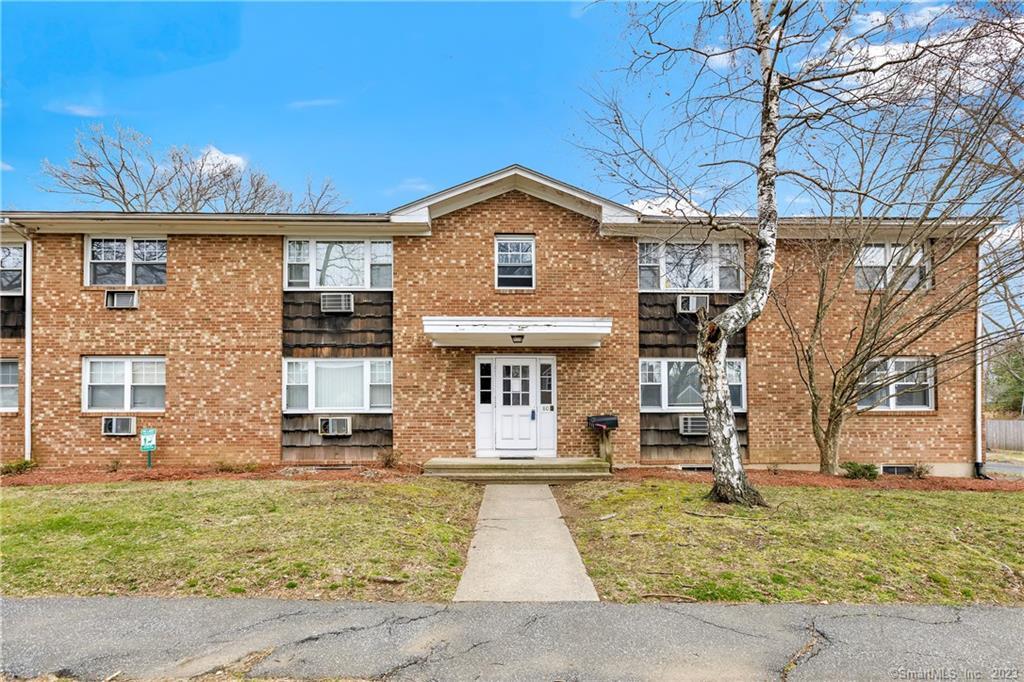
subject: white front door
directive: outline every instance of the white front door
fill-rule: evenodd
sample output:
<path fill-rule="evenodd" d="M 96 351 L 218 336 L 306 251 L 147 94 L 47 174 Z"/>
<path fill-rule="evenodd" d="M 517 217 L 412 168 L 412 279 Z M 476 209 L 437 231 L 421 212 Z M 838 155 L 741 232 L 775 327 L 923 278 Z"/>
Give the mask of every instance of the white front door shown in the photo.
<path fill-rule="evenodd" d="M 535 450 L 537 446 L 537 434 L 538 417 L 537 404 L 538 372 L 536 359 L 504 359 L 497 362 L 497 399 L 495 407 L 495 447 L 500 450 Z"/>
<path fill-rule="evenodd" d="M 556 457 L 557 422 L 555 357 L 550 356 L 515 355 L 511 356 L 476 356 L 476 456 L 481 457 Z"/>

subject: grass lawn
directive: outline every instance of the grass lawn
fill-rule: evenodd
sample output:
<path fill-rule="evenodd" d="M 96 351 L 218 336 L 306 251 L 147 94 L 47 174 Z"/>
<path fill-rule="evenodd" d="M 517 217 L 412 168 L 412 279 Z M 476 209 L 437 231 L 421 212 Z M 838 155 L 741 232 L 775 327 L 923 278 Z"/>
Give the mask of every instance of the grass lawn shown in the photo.
<path fill-rule="evenodd" d="M 1024 603 L 1024 493 L 833 489 L 804 487 L 765 487 L 761 489 L 775 509 L 748 510 L 708 503 L 702 498 L 709 485 L 659 479 L 640 482 L 584 483 L 560 489 L 560 502 L 585 563 L 602 599 L 623 602 L 673 598 L 701 601 L 828 602 L 882 603 L 899 601 L 948 604 L 970 602 Z M 694 515 L 730 515 L 724 518 Z"/>
<path fill-rule="evenodd" d="M 0 590 L 5 595 L 114 594 L 307 597 L 338 599 L 448 600 L 453 596 L 465 559 L 481 495 L 480 488 L 444 481 L 418 479 L 398 483 L 326 482 L 271 480 L 212 480 L 3 488 L 0 499 L 0 554 L 3 562 Z"/>

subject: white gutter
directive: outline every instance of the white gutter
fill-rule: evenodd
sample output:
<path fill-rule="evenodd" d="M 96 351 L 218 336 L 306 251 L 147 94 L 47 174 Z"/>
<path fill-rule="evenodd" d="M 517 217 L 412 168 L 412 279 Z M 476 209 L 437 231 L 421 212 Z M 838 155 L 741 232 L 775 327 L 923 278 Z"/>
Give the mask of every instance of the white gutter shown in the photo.
<path fill-rule="evenodd" d="M 24 459 L 29 462 L 32 458 L 32 316 L 32 238 L 27 238 L 24 243 L 24 274 L 23 289 L 25 301 L 24 374 Z"/>

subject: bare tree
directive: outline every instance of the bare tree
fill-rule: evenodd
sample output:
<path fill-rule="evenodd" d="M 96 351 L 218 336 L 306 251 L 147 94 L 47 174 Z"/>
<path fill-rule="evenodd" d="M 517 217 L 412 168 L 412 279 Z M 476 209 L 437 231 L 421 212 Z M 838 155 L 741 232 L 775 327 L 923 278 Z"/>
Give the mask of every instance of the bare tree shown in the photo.
<path fill-rule="evenodd" d="M 297 205 L 293 204 L 292 195 L 262 171 L 242 164 L 209 147 L 197 154 L 187 147 L 173 147 L 161 156 L 153 152 L 151 139 L 132 129 L 119 125 L 109 134 L 100 123 L 79 132 L 76 138 L 74 155 L 63 167 L 44 159 L 43 172 L 51 181 L 43 190 L 73 195 L 90 202 L 109 205 L 124 212 L 167 211 L 172 212 L 285 213 L 294 210 L 298 212 L 323 213 L 339 210 L 344 204 L 329 177 L 316 190 L 308 180 L 306 193 Z"/>
<path fill-rule="evenodd" d="M 1016 223 L 995 236 L 993 245 L 984 256 L 985 269 L 997 273 L 998 282 L 983 302 L 982 311 L 986 334 L 999 340 L 988 349 L 986 360 L 997 403 L 1008 408 L 1012 402 L 1020 417 L 1024 420 L 1024 276 L 1018 271 L 1024 261 L 1024 219 Z"/>
<path fill-rule="evenodd" d="M 299 213 L 320 214 L 337 213 L 345 204 L 338 192 L 331 178 L 326 178 L 319 187 L 315 187 L 311 179 L 307 178 L 306 189 L 297 209 Z"/>
<path fill-rule="evenodd" d="M 58 166 L 44 159 L 42 170 L 53 182 L 48 191 L 75 195 L 98 203 L 111 204 L 119 210 L 127 212 L 141 212 L 159 209 L 163 204 L 165 192 L 174 181 L 173 173 L 159 162 L 152 152 L 152 140 L 133 129 L 116 126 L 113 134 L 107 134 L 101 125 L 94 125 L 76 135 L 75 154 L 65 166 Z"/>
<path fill-rule="evenodd" d="M 630 25 L 637 40 L 633 58 L 627 68 L 627 84 L 653 82 L 648 99 L 661 98 L 664 104 L 638 115 L 628 113 L 627 98 L 616 92 L 598 97 L 600 110 L 591 121 L 601 140 L 590 147 L 601 168 L 635 195 L 663 196 L 704 209 L 679 221 L 678 233 L 705 239 L 730 230 L 750 238 L 755 251 L 744 296 L 712 319 L 699 319 L 697 359 L 702 375 L 702 397 L 709 426 L 715 482 L 709 497 L 722 502 L 765 504 L 761 495 L 745 478 L 726 380 L 726 347 L 729 339 L 761 314 L 769 299 L 776 262 L 779 182 L 798 189 L 815 188 L 841 207 L 873 202 L 845 178 L 847 156 L 854 149 L 870 155 L 865 138 L 881 123 L 898 128 L 901 113 L 909 103 L 926 102 L 945 76 L 964 92 L 973 81 L 1000 78 L 984 69 L 986 53 L 1015 25 L 1017 10 L 1001 5 L 979 9 L 965 3 L 922 14 L 914 3 L 887 5 L 884 12 L 862 14 L 863 3 L 851 0 L 820 4 L 791 0 L 709 0 L 691 16 L 688 2 L 670 2 L 632 7 Z M 904 215 L 932 213 L 927 195 L 908 187 L 897 207 Z M 754 209 L 754 224 L 728 218 L 731 211 Z M 894 157 L 912 137 L 892 137 Z M 904 164 L 927 164 L 930 160 L 905 154 Z M 974 66 L 977 73 L 968 78 L 968 67 L 947 71 L 955 64 Z M 836 157 L 844 163 L 821 163 Z"/>

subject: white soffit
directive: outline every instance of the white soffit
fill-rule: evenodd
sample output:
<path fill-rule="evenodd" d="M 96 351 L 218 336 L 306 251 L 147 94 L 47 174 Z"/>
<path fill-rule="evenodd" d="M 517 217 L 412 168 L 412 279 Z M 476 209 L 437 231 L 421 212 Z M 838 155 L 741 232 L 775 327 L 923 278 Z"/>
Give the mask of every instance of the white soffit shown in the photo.
<path fill-rule="evenodd" d="M 590 217 L 602 223 L 637 223 L 639 216 L 638 211 L 518 165 L 514 165 L 431 195 L 392 210 L 389 214 L 393 223 L 409 222 L 424 222 L 513 190 L 518 190 L 554 204 Z"/>
<path fill-rule="evenodd" d="M 506 347 L 510 348 L 599 347 L 603 339 L 612 332 L 612 318 L 576 317 L 445 317 L 423 316 L 424 333 L 432 340 L 434 347 Z M 519 342 L 513 341 L 513 337 L 523 337 Z"/>

